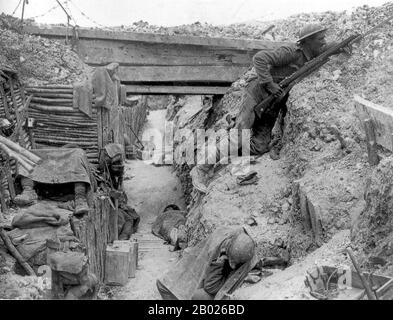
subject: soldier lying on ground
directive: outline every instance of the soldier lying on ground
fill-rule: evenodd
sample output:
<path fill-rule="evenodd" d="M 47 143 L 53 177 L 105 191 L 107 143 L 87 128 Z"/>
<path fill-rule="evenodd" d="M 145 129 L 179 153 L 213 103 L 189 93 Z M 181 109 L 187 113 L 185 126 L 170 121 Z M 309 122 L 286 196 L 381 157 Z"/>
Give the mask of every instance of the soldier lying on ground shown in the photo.
<path fill-rule="evenodd" d="M 279 158 L 279 152 L 281 148 L 281 140 L 283 120 L 286 113 L 286 104 L 288 95 L 277 104 L 270 112 L 265 112 L 259 119 L 255 113 L 254 108 L 271 94 L 278 97 L 282 92 L 282 88 L 277 84 L 282 80 L 293 73 L 300 68 L 306 63 L 316 57 L 329 48 L 332 44 L 327 45 L 325 39 L 325 32 L 327 29 L 319 25 L 310 24 L 306 26 L 301 30 L 299 39 L 296 43 L 284 45 L 273 51 L 260 51 L 253 58 L 253 65 L 257 76 L 253 77 L 247 84 L 242 93 L 241 106 L 234 122 L 234 128 L 239 130 L 239 134 L 238 141 L 241 142 L 241 132 L 245 129 L 251 129 L 250 155 L 260 155 L 270 151 L 271 158 L 275 160 Z M 191 173 L 194 187 L 205 194 L 208 177 L 212 175 L 213 165 L 207 164 L 202 164 L 194 167 Z M 219 150 L 216 148 L 211 148 L 208 152 L 208 163 L 214 163 L 219 161 Z M 238 142 L 229 139 L 229 144 Z M 271 136 L 273 133 L 273 140 Z"/>
<path fill-rule="evenodd" d="M 223 287 L 227 280 L 233 275 L 235 271 L 241 268 L 244 276 L 251 270 L 255 252 L 255 243 L 244 228 L 240 227 L 235 229 L 227 228 L 221 228 L 216 230 L 206 239 L 200 242 L 197 246 L 186 249 L 180 261 L 175 265 L 173 269 L 166 273 L 161 279 L 157 280 L 157 287 L 161 295 L 164 300 L 187 300 L 191 299 L 200 300 L 213 300 Z"/>
<path fill-rule="evenodd" d="M 173 250 L 184 249 L 187 244 L 187 237 L 185 224 L 186 220 L 185 216 L 185 212 L 180 210 L 180 208 L 176 205 L 168 205 L 157 217 L 152 226 L 152 233 L 157 236 L 161 238 L 171 245 L 174 246 Z"/>

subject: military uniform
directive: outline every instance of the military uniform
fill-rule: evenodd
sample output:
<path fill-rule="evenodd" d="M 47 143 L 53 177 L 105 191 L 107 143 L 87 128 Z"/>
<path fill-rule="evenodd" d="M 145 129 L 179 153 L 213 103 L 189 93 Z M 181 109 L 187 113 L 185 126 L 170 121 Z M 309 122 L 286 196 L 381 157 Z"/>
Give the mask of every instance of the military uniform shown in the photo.
<path fill-rule="evenodd" d="M 201 296 L 207 299 L 213 299 L 235 271 L 229 264 L 232 255 L 228 252 L 230 247 L 239 235 L 245 234 L 251 237 L 247 229 L 241 227 L 235 228 L 222 227 L 217 229 L 207 238 L 203 240 L 196 246 L 188 248 L 187 252 L 183 252 L 182 260 L 180 259 L 175 266 L 156 282 L 158 290 L 164 300 L 188 300 L 196 298 L 196 294 L 199 290 L 198 298 L 202 300 Z M 253 268 L 252 261 L 256 252 L 253 251 L 248 261 L 235 269 L 241 269 L 243 277 Z M 223 255 L 227 255 L 229 259 L 223 259 Z M 246 246 L 241 249 L 248 250 Z M 255 242 L 252 240 L 254 247 Z"/>
<path fill-rule="evenodd" d="M 253 58 L 253 62 L 254 70 L 256 74 L 254 78 L 251 77 L 242 92 L 239 112 L 235 120 L 234 129 L 238 129 L 239 135 L 237 140 L 229 138 L 230 150 L 238 147 L 237 141 L 242 141 L 241 133 L 245 129 L 251 130 L 250 150 L 242 150 L 242 154 L 260 155 L 267 152 L 272 149 L 280 149 L 283 123 L 286 112 L 286 104 L 288 95 L 277 104 L 274 109 L 263 113 L 261 118 L 256 118 L 254 107 L 270 95 L 266 85 L 272 82 L 278 83 L 287 77 L 291 75 L 309 61 L 316 57 L 305 47 L 296 43 L 292 43 L 280 47 L 275 50 L 269 51 L 260 51 Z M 208 164 L 195 166 L 190 173 L 195 188 L 201 192 L 206 193 L 209 176 L 212 170 L 212 166 Z M 207 153 L 208 163 L 212 163 L 220 157 L 218 150 L 213 149 Z M 335 43 L 332 43 L 322 48 L 319 54 L 326 50 Z"/>
<path fill-rule="evenodd" d="M 296 44 L 284 45 L 273 51 L 261 51 L 256 54 L 253 59 L 253 63 L 257 76 L 249 82 L 243 93 L 242 103 L 239 114 L 236 119 L 236 123 L 235 128 L 240 130 L 245 129 L 252 129 L 251 150 L 251 154 L 261 154 L 268 151 L 271 140 L 271 131 L 277 118 L 279 111 L 281 105 L 285 111 L 286 97 L 282 100 L 279 106 L 270 112 L 263 114 L 262 118 L 257 121 L 255 116 L 254 107 L 270 95 L 265 85 L 272 82 L 278 83 L 293 73 L 313 58 L 310 52 Z"/>

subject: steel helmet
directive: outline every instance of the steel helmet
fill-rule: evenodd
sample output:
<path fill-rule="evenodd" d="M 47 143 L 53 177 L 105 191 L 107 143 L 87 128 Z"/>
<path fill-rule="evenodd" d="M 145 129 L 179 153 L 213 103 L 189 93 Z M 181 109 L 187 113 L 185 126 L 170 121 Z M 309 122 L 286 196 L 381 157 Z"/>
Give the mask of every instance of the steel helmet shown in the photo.
<path fill-rule="evenodd" d="M 303 40 L 320 32 L 326 31 L 328 29 L 319 24 L 309 24 L 305 26 L 304 26 L 299 33 L 299 37 L 298 42 L 302 41 Z"/>
<path fill-rule="evenodd" d="M 239 265 L 251 260 L 253 258 L 255 251 L 255 244 L 251 237 L 242 231 L 241 233 L 236 236 L 233 240 L 230 246 L 228 251 L 228 255 L 229 263 L 232 269 L 235 269 Z"/>

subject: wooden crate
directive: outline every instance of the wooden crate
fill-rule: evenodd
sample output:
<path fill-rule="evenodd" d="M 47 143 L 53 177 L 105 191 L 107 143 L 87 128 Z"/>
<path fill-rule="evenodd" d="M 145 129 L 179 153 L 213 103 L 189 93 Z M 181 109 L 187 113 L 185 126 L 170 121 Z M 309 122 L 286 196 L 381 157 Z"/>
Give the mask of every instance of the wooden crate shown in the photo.
<path fill-rule="evenodd" d="M 129 247 L 122 245 L 116 244 L 118 245 L 109 245 L 106 250 L 105 276 L 105 283 L 108 285 L 117 285 L 124 286 L 128 281 L 129 276 L 130 256 L 130 251 Z"/>
<path fill-rule="evenodd" d="M 113 244 L 116 245 L 122 246 L 128 249 L 129 251 L 129 270 L 128 277 L 131 278 L 135 278 L 138 261 L 138 242 L 134 241 L 127 241 L 115 240 Z"/>

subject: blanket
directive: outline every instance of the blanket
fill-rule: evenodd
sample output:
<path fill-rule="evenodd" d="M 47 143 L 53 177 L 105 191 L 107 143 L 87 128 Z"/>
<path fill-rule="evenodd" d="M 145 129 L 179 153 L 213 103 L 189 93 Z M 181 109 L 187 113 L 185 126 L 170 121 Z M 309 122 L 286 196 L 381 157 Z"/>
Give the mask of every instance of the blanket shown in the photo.
<path fill-rule="evenodd" d="M 94 179 L 90 170 L 90 166 L 85 153 L 82 149 L 76 148 L 49 148 L 45 149 L 36 149 L 30 151 L 44 160 L 34 168 L 33 172 L 29 174 L 21 167 L 19 174 L 32 180 L 40 183 L 51 184 L 57 184 L 81 182 L 85 182 L 90 186 L 94 186 Z"/>

